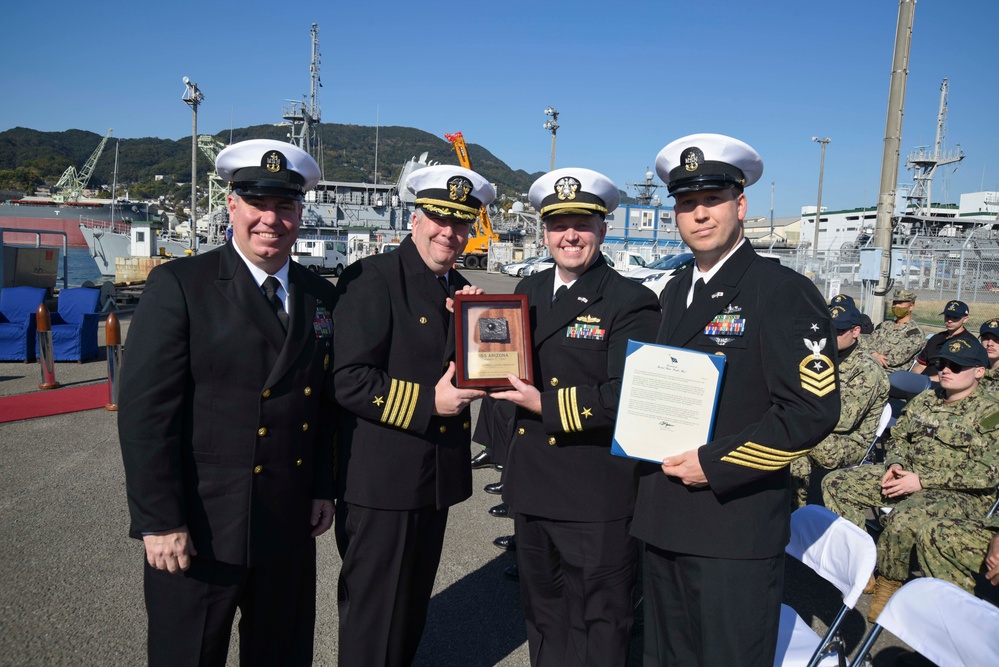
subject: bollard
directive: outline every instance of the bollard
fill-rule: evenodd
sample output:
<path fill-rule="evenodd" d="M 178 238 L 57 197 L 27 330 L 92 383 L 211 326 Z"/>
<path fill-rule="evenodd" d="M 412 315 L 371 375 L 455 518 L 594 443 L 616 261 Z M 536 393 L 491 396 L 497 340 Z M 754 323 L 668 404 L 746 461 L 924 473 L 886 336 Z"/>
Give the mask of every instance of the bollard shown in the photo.
<path fill-rule="evenodd" d="M 50 313 L 43 302 L 36 311 L 36 324 L 39 353 L 38 361 L 40 365 L 42 382 L 38 389 L 52 389 L 61 386 L 55 379 L 54 358 L 52 339 Z"/>
<path fill-rule="evenodd" d="M 105 332 L 107 356 L 109 402 L 104 408 L 109 411 L 117 411 L 118 407 L 119 376 L 123 362 L 120 325 L 114 313 L 110 313 L 106 319 Z"/>

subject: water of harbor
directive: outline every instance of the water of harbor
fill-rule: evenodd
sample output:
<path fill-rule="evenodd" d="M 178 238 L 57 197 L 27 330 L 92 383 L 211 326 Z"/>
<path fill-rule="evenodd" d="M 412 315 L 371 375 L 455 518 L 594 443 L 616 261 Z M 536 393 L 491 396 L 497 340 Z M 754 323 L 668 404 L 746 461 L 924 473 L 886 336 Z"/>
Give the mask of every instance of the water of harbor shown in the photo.
<path fill-rule="evenodd" d="M 99 286 L 103 282 L 110 279 L 102 276 L 88 248 L 70 247 L 68 251 L 67 263 L 68 283 L 69 288 L 80 286 L 85 282 L 90 281 Z M 63 271 L 63 263 L 60 258 L 58 270 L 57 286 L 62 287 Z"/>

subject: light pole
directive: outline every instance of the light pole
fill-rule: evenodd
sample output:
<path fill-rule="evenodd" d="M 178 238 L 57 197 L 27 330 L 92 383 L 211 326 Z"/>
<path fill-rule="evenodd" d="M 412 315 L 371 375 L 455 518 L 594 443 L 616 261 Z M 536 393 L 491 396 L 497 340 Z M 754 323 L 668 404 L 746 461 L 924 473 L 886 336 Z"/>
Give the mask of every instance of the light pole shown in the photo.
<path fill-rule="evenodd" d="M 543 128 L 550 131 L 552 136 L 551 160 L 550 167 L 550 171 L 555 170 L 556 138 L 556 134 L 559 127 L 557 123 L 559 112 L 551 106 L 548 106 L 544 113 L 552 118 L 544 123 Z"/>
<path fill-rule="evenodd" d="M 197 112 L 199 104 L 205 98 L 196 83 L 191 82 L 188 77 L 184 75 L 183 79 L 185 90 L 181 100 L 191 106 L 193 118 L 192 123 L 191 191 L 191 215 L 190 219 L 191 233 L 190 248 L 196 252 L 198 248 L 198 240 L 196 222 L 196 204 L 197 200 L 196 187 L 197 161 Z"/>
<path fill-rule="evenodd" d="M 822 188 L 823 182 L 824 158 L 826 147 L 832 140 L 828 137 L 820 139 L 817 137 L 812 137 L 813 141 L 821 144 L 821 152 L 817 202 L 815 220 L 815 224 L 813 240 L 812 255 L 814 261 L 817 257 L 817 252 L 819 240 L 819 223 L 821 212 Z"/>

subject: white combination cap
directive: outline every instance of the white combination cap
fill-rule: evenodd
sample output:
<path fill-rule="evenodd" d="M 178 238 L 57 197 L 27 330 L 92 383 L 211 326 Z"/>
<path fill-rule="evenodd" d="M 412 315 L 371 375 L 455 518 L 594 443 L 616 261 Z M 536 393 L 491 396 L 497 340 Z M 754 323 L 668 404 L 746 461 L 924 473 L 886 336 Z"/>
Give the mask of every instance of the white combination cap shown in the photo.
<path fill-rule="evenodd" d="M 273 196 L 301 199 L 305 192 L 315 187 L 320 179 L 320 169 L 315 160 L 305 151 L 293 144 L 269 139 L 255 139 L 235 143 L 222 150 L 216 158 L 216 169 L 220 178 L 229 183 L 236 195 Z"/>
<path fill-rule="evenodd" d="M 435 216 L 470 222 L 478 217 L 480 208 L 489 204 L 495 199 L 495 188 L 482 176 L 474 171 L 457 166 L 447 165 L 434 165 L 416 170 L 407 179 L 406 188 L 416 196 L 415 204 Z"/>
<path fill-rule="evenodd" d="M 543 218 L 563 214 L 589 215 L 597 213 L 604 216 L 618 207 L 620 200 L 620 191 L 613 181 L 599 172 L 583 168 L 560 168 L 552 171 L 542 176 L 533 183 L 529 191 L 530 202 Z"/>
<path fill-rule="evenodd" d="M 763 174 L 763 162 L 758 153 L 749 145 L 739 140 L 720 134 L 701 133 L 687 136 L 672 142 L 660 151 L 656 159 L 656 172 L 666 184 L 670 195 L 697 190 L 722 189 L 736 186 L 744 188 L 756 183 Z"/>

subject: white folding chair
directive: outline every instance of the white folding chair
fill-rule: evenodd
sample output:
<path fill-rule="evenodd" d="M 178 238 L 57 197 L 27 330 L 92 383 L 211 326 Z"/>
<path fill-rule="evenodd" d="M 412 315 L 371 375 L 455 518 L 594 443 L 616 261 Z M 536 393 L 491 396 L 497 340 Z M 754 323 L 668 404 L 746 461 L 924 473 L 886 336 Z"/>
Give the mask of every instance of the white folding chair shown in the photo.
<path fill-rule="evenodd" d="M 879 420 L 875 435 L 870 444 L 860 464 L 875 463 L 873 455 L 875 447 L 880 440 L 887 429 L 894 421 L 891 404 L 886 402 L 882 410 Z"/>
<path fill-rule="evenodd" d="M 881 632 L 884 628 L 940 667 L 993 667 L 999 664 L 999 608 L 970 594 L 949 582 L 931 578 L 921 578 L 908 582 L 892 596 L 862 644 L 852 665 L 861 665 Z"/>
<path fill-rule="evenodd" d="M 822 506 L 806 505 L 791 515 L 791 539 L 785 550 L 788 555 L 798 560 L 835 586 L 843 594 L 843 604 L 824 636 L 820 637 L 791 607 L 782 604 L 775 666 L 818 666 L 846 665 L 846 654 L 839 631 L 844 619 L 857 602 L 875 567 L 877 556 L 875 544 L 866 532 Z"/>

